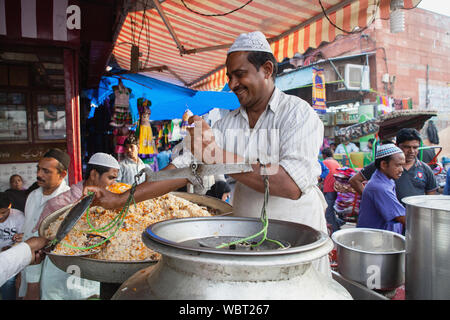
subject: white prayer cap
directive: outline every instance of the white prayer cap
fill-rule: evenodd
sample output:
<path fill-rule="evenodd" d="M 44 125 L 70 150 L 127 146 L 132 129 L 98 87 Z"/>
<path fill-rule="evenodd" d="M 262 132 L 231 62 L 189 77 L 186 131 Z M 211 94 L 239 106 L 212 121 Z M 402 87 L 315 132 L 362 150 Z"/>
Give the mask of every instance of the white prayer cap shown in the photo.
<path fill-rule="evenodd" d="M 386 157 L 395 154 L 404 152 L 402 150 L 395 145 L 393 144 L 385 144 L 378 147 L 377 148 L 376 154 L 375 158 L 378 159 Z"/>
<path fill-rule="evenodd" d="M 102 166 L 116 169 L 120 169 L 120 166 L 118 162 L 114 157 L 109 154 L 108 154 L 100 152 L 93 155 L 92 155 L 88 163 L 89 164 L 98 165 Z"/>
<path fill-rule="evenodd" d="M 238 36 L 226 54 L 237 51 L 260 51 L 264 52 L 273 53 L 269 44 L 266 38 L 262 32 L 258 31 L 247 33 L 243 33 Z"/>

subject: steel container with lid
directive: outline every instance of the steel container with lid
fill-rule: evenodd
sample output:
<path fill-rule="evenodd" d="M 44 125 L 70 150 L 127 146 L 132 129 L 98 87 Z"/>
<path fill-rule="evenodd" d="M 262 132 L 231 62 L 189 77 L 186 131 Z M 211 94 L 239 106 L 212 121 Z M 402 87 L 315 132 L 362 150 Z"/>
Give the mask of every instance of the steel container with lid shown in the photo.
<path fill-rule="evenodd" d="M 261 230 L 261 221 L 257 218 L 229 217 L 212 217 L 208 218 L 185 218 L 154 223 L 143 233 L 142 238 L 145 244 L 162 255 L 161 259 L 156 265 L 136 273 L 122 285 L 112 299 L 151 299 L 196 300 L 299 299 L 352 299 L 351 295 L 331 277 L 327 277 L 312 267 L 312 261 L 325 256 L 332 250 L 333 244 L 330 238 L 325 234 L 305 225 L 279 220 L 269 220 L 268 238 L 281 242 L 286 248 L 281 248 L 276 245 L 263 243 L 262 247 L 232 246 L 220 249 L 216 248 L 217 244 L 235 239 L 247 237 Z"/>
<path fill-rule="evenodd" d="M 403 198 L 402 200 L 406 205 L 406 255 L 405 288 L 406 299 L 450 299 L 450 196 L 446 195 L 422 195 Z"/>

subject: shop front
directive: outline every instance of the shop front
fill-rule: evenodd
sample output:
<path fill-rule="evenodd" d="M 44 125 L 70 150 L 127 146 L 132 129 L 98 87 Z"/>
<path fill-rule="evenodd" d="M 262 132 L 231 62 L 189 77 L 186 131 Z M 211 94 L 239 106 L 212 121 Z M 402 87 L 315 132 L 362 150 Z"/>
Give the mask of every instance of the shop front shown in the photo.
<path fill-rule="evenodd" d="M 36 163 L 49 148 L 59 148 L 69 153 L 72 159 L 69 171 L 69 182 L 73 183 L 82 179 L 78 161 L 79 157 L 79 124 L 77 90 L 76 86 L 78 73 L 76 48 L 57 47 L 44 44 L 39 41 L 29 45 L 23 45 L 21 41 L 14 41 L 2 46 L 0 68 L 0 144 L 1 148 L 0 161 L 0 186 L 2 190 L 9 188 L 9 177 L 13 174 L 20 174 L 25 182 L 25 186 L 29 186 L 35 181 Z"/>
<path fill-rule="evenodd" d="M 58 148 L 67 152 L 71 159 L 67 183 L 71 184 L 76 183 L 82 179 L 81 150 L 81 133 L 80 122 L 81 116 L 79 93 L 90 82 L 97 82 L 104 70 L 113 39 L 115 10 L 119 3 L 106 1 L 93 4 L 83 0 L 39 1 L 0 1 L 0 192 L 9 188 L 9 177 L 13 174 L 20 174 L 25 182 L 24 187 L 30 186 L 35 180 L 37 162 L 49 148 Z M 94 28 L 97 19 L 101 19 L 105 23 Z"/>

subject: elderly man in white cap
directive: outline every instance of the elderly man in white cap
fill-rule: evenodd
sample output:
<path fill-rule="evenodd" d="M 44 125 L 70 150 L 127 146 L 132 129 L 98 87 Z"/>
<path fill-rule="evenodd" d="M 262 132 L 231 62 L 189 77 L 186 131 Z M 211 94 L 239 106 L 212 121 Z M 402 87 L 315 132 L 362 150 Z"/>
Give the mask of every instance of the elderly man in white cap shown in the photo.
<path fill-rule="evenodd" d="M 323 141 L 324 126 L 318 116 L 307 102 L 295 96 L 287 95 L 274 86 L 277 69 L 277 62 L 265 37 L 261 32 L 257 31 L 239 36 L 228 51 L 226 62 L 229 85 L 242 105 L 214 124 L 214 136 L 208 125 L 199 116 L 194 116 L 189 119 L 190 124 L 195 123 L 195 129 L 189 129 L 191 139 L 190 152 L 185 152 L 165 168 L 183 167 L 190 164 L 192 154 L 200 161 L 207 163 L 252 163 L 253 172 L 230 175 L 237 181 L 233 201 L 233 212 L 235 216 L 259 217 L 264 200 L 264 188 L 263 173 L 269 174 L 270 194 L 267 211 L 269 219 L 286 220 L 304 224 L 327 233 L 325 214 L 326 203 L 323 195 L 317 185 L 317 178 L 322 172 L 317 158 Z M 168 191 L 187 181 L 180 179 L 162 182 L 146 182 L 136 188 L 135 197 L 136 201 L 141 201 Z M 116 208 L 125 203 L 127 194 L 116 196 L 96 190 L 100 204 Z M 316 269 L 331 277 L 330 265 L 327 256 L 312 263 Z M 262 172 L 262 164 L 267 169 Z"/>
<path fill-rule="evenodd" d="M 43 219 L 53 212 L 69 204 L 76 202 L 83 194 L 83 188 L 87 186 L 93 186 L 101 188 L 105 188 L 115 182 L 118 174 L 119 164 L 115 158 L 108 154 L 104 153 L 95 153 L 88 162 L 84 180 L 71 186 L 70 189 L 47 201 L 38 221 L 33 230 L 33 233 L 37 231 Z M 40 281 L 40 296 L 34 298 L 39 298 L 47 300 L 72 300 L 85 299 L 91 296 L 99 295 L 101 283 L 84 279 L 80 279 L 80 286 L 68 286 L 67 282 L 70 275 L 58 269 L 47 258 L 44 262 L 43 270 Z"/>
<path fill-rule="evenodd" d="M 402 175 L 405 162 L 405 156 L 402 150 L 393 144 L 387 144 L 377 147 L 375 165 L 377 168 L 363 191 L 361 201 L 357 227 L 381 229 L 395 232 L 402 234 L 404 230 L 405 222 L 405 208 L 397 198 L 396 193 L 394 180 L 396 180 Z"/>

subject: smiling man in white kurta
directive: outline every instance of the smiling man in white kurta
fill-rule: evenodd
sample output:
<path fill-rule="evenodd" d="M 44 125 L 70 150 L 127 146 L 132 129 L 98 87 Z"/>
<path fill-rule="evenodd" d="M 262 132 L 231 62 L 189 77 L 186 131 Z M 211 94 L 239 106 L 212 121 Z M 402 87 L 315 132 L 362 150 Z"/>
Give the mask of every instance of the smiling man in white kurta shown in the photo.
<path fill-rule="evenodd" d="M 187 150 L 163 170 L 169 170 L 190 165 L 193 153 L 197 161 L 208 163 L 252 163 L 253 172 L 249 172 L 230 175 L 237 181 L 233 202 L 233 212 L 234 216 L 260 217 L 264 198 L 264 182 L 261 173 L 261 164 L 265 164 L 269 174 L 270 193 L 267 212 L 270 219 L 286 220 L 304 224 L 323 232 L 327 232 L 325 216 L 326 200 L 317 185 L 321 170 L 318 160 L 319 150 L 322 144 L 324 130 L 322 122 L 308 103 L 298 97 L 287 95 L 275 87 L 276 68 L 277 64 L 265 37 L 260 31 L 239 36 L 228 52 L 226 63 L 230 86 L 242 106 L 215 123 L 215 134 L 199 116 L 194 116 L 189 119 L 190 124 L 195 123 L 195 128 L 188 128 L 192 153 Z M 187 183 L 186 179 L 169 180 L 143 183 L 137 186 L 134 197 L 137 202 L 156 197 L 181 187 Z M 91 191 L 96 193 L 96 204 L 108 208 L 119 208 L 126 203 L 129 192 L 117 195 L 98 188 L 85 188 L 84 193 Z M 327 276 L 331 277 L 328 255 L 313 262 L 313 266 Z"/>
<path fill-rule="evenodd" d="M 317 159 L 323 139 L 324 128 L 320 118 L 308 103 L 298 97 L 286 94 L 275 87 L 276 63 L 267 40 L 260 31 L 247 34 L 243 34 L 238 37 L 228 52 L 226 64 L 230 87 L 239 99 L 241 106 L 214 124 L 214 137 L 208 138 L 211 134 L 207 125 L 200 117 L 193 116 L 189 123 L 195 123 L 196 128 L 202 127 L 203 134 L 196 134 L 194 129 L 189 129 L 192 137 L 190 148 L 197 159 L 207 163 L 244 162 L 252 164 L 253 172 L 230 175 L 237 180 L 233 201 L 233 216 L 260 217 L 264 199 L 264 185 L 261 173 L 261 164 L 267 164 L 269 171 L 270 193 L 267 211 L 269 218 L 291 221 L 304 224 L 326 233 L 327 232 L 325 216 L 326 201 L 317 184 L 321 169 Z M 328 257 L 326 256 L 313 262 L 314 267 L 330 277 L 331 273 Z M 184 155 L 171 162 L 177 167 L 186 166 L 190 160 L 188 155 Z"/>

